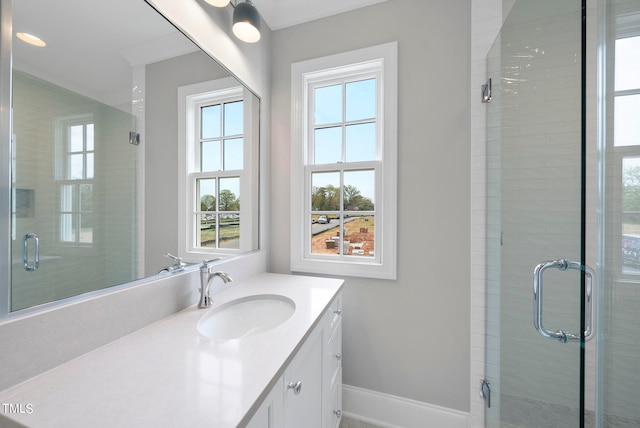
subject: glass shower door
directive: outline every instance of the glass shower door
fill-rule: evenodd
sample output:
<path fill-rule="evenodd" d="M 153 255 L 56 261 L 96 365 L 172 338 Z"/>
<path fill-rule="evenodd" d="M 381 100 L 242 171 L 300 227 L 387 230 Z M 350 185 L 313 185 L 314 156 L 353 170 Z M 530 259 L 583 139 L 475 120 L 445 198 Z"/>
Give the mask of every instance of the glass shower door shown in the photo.
<path fill-rule="evenodd" d="M 488 254 L 487 329 L 487 379 L 491 393 L 491 402 L 486 414 L 486 427 L 580 427 L 584 422 L 585 392 L 585 338 L 593 329 L 588 327 L 590 306 L 586 304 L 591 295 L 592 273 L 585 267 L 585 172 L 583 157 L 582 6 L 578 0 L 518 0 L 512 8 L 488 57 L 488 75 L 492 83 L 492 100 L 487 106 Z M 534 269 L 537 275 L 534 287 Z"/>

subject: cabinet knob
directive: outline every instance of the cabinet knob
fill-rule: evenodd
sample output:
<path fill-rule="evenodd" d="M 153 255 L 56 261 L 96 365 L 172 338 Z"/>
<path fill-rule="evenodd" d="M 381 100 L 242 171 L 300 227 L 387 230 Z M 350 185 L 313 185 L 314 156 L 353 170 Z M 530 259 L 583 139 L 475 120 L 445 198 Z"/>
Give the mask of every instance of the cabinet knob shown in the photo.
<path fill-rule="evenodd" d="M 335 353 L 335 358 L 339 361 L 340 361 L 342 357 L 341 354 L 342 353 L 337 353 L 336 355 Z"/>
<path fill-rule="evenodd" d="M 338 418 L 342 417 L 341 416 L 341 410 L 334 410 L 333 412 L 336 416 Z"/>
<path fill-rule="evenodd" d="M 295 395 L 299 395 L 301 393 L 302 383 L 301 381 L 298 381 L 294 383 L 293 382 L 289 382 L 287 385 L 287 389 L 293 390 L 293 391 Z"/>
<path fill-rule="evenodd" d="M 339 315 L 337 316 L 341 316 L 342 311 L 340 310 L 342 309 L 336 309 L 338 310 L 334 310 L 334 314 Z"/>

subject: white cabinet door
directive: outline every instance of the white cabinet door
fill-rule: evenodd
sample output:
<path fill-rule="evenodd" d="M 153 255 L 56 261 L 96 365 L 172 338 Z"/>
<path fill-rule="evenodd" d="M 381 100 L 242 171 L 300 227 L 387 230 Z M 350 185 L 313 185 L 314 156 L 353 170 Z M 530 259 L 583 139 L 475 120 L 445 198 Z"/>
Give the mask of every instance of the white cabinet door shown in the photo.
<path fill-rule="evenodd" d="M 284 378 L 284 428 L 322 428 L 322 335 L 320 330 L 319 334 L 313 334 L 305 343 L 294 359 L 285 371 Z"/>
<path fill-rule="evenodd" d="M 282 390 L 283 378 L 281 377 L 271 391 L 260 407 L 246 426 L 246 428 L 281 428 L 283 425 L 283 417 L 282 413 L 283 409 L 283 397 Z"/>
<path fill-rule="evenodd" d="M 337 323 L 330 338 L 326 341 L 324 352 L 323 380 L 324 408 L 323 412 L 325 419 L 324 428 L 338 428 L 342 413 L 342 373 L 341 362 L 342 358 L 341 335 L 341 323 Z M 325 332 L 331 333 L 330 329 L 326 327 Z"/>
<path fill-rule="evenodd" d="M 342 412 L 342 312 L 341 297 L 339 294 L 325 314 L 323 322 L 324 326 L 324 334 L 325 340 L 323 352 L 324 359 L 323 364 L 323 413 L 324 419 L 323 424 L 324 428 L 339 428 Z"/>
<path fill-rule="evenodd" d="M 325 428 L 339 428 L 342 415 L 342 379 L 341 381 L 342 371 L 340 367 L 337 374 L 336 379 L 327 401 L 328 403 L 328 407 L 325 411 Z"/>

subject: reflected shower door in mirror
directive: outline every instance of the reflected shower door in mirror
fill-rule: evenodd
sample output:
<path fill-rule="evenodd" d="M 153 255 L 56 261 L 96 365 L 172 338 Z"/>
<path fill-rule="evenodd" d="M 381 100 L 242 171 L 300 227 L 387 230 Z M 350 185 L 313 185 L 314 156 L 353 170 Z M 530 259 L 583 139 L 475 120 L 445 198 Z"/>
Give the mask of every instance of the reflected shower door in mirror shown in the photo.
<path fill-rule="evenodd" d="M 135 214 L 137 149 L 127 141 L 129 132 L 136 132 L 136 116 L 22 71 L 16 68 L 13 73 L 13 143 L 14 165 L 12 180 L 12 271 L 11 309 L 15 310 L 67 297 L 93 289 L 101 288 L 135 279 Z"/>
<path fill-rule="evenodd" d="M 10 220 L 11 277 L 9 307 L 1 312 L 15 311 L 156 275 L 175 262 L 165 255 L 171 253 L 194 263 L 220 256 L 229 256 L 257 249 L 259 99 L 148 4 L 141 1 L 65 0 L 61 1 L 23 0 L 13 3 L 12 74 L 12 139 L 1 143 L 3 148 L 11 144 L 11 195 Z M 185 122 L 178 88 L 222 80 L 239 91 L 238 103 L 245 106 L 239 128 L 233 130 L 235 138 L 220 137 L 218 146 L 235 148 L 214 153 L 209 142 L 202 162 L 212 164 L 221 155 L 228 166 L 216 177 L 219 185 L 230 181 L 226 176 L 236 177 L 234 205 L 221 203 L 230 190 L 219 186 L 214 203 L 207 206 L 203 223 L 209 230 L 185 229 L 181 217 L 202 215 L 201 206 L 184 206 L 189 179 L 178 161 L 186 157 L 196 123 Z M 183 245 L 206 236 L 209 243 L 213 232 L 213 243 L 190 252 Z M 220 238 L 231 232 L 235 238 L 228 243 Z"/>

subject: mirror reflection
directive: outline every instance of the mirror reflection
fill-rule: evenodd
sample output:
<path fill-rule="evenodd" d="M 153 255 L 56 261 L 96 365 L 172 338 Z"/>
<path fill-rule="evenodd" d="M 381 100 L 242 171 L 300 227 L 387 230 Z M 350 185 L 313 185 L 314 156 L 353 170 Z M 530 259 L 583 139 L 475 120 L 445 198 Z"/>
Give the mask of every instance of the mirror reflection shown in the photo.
<path fill-rule="evenodd" d="M 12 262 L 11 273 L 11 312 L 150 276 L 171 274 L 187 263 L 230 256 L 258 248 L 257 218 L 258 142 L 259 100 L 145 2 L 129 1 L 66 0 L 62 1 L 22 0 L 13 4 L 13 42 L 11 176 L 12 201 L 11 212 Z"/>

